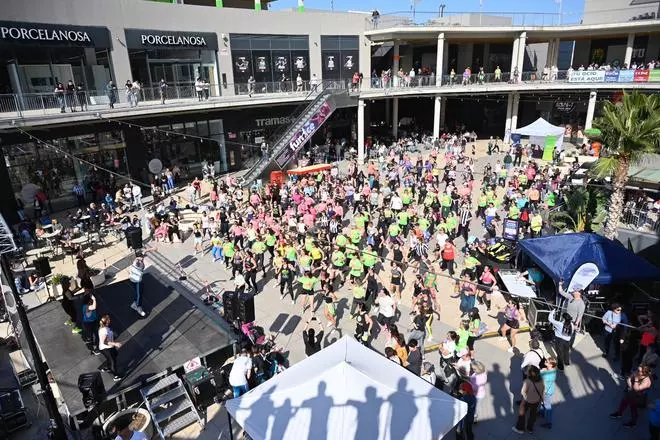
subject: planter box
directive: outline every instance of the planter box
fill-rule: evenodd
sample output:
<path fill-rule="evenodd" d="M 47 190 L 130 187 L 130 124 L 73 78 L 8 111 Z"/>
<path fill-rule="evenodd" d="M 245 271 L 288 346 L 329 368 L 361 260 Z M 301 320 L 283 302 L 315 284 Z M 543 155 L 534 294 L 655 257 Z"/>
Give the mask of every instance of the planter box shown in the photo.
<path fill-rule="evenodd" d="M 108 419 L 107 419 L 103 425 L 103 431 L 107 434 L 109 429 L 113 426 L 114 422 L 123 417 L 133 417 L 137 413 L 144 417 L 145 421 L 143 425 L 139 427 L 135 427 L 134 431 L 142 432 L 146 435 L 147 439 L 151 439 L 153 436 L 153 427 L 151 417 L 148 411 L 142 408 L 129 408 L 113 415 Z"/>
<path fill-rule="evenodd" d="M 97 287 L 103 285 L 105 282 L 105 270 L 101 270 L 99 274 L 91 276 L 90 278 L 94 286 Z"/>

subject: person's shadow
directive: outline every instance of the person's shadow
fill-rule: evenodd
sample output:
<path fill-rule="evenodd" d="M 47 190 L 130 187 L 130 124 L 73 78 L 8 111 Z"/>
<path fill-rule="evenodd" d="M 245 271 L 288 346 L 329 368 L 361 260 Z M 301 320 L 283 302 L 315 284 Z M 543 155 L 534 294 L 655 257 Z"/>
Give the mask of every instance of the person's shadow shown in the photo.
<path fill-rule="evenodd" d="M 274 415 L 273 430 L 276 425 L 281 425 L 284 421 L 278 420 L 283 418 L 280 410 L 276 410 L 274 403 L 270 396 L 277 386 L 272 386 L 270 390 L 265 393 L 258 400 L 251 404 L 249 408 L 241 408 L 241 410 L 249 410 L 250 412 L 245 421 L 245 426 L 249 426 L 254 428 L 259 427 L 265 427 L 265 432 L 261 433 L 252 433 L 264 437 L 267 435 L 269 417 L 270 418 Z M 290 416 L 288 414 L 284 420 L 286 423 L 283 428 L 280 426 L 281 432 L 283 435 Z"/>
<path fill-rule="evenodd" d="M 417 413 L 417 407 L 415 403 L 415 399 L 411 391 L 406 390 L 406 386 L 407 382 L 405 378 L 401 378 L 398 383 L 396 391 L 387 398 L 390 404 L 389 427 L 390 434 L 389 438 L 394 439 L 401 439 L 405 438 L 411 427 L 414 419 Z M 397 408 L 396 413 L 392 412 L 394 407 Z"/>
<path fill-rule="evenodd" d="M 328 433 L 327 424 L 330 419 L 330 412 L 334 404 L 333 400 L 330 396 L 326 395 L 327 386 L 325 382 L 320 382 L 318 385 L 318 392 L 317 396 L 303 401 L 299 408 L 307 408 L 311 411 L 310 426 L 310 431 L 308 434 L 308 438 L 313 438 L 316 440 L 322 440 L 327 439 Z M 275 438 L 282 438 L 280 437 L 272 437 Z"/>
<path fill-rule="evenodd" d="M 496 417 L 505 417 L 511 414 L 511 400 L 509 390 L 507 389 L 505 377 L 501 370 L 500 364 L 496 363 L 492 365 L 493 370 L 488 373 L 488 382 L 490 386 L 490 390 L 493 400 L 494 413 Z"/>
<path fill-rule="evenodd" d="M 348 400 L 346 404 L 356 407 L 358 420 L 354 439 L 366 440 L 375 439 L 380 438 L 379 433 L 379 420 L 380 410 L 384 400 L 377 396 L 377 389 L 369 385 L 365 390 L 365 401 Z"/>
<path fill-rule="evenodd" d="M 296 409 L 292 407 L 291 401 L 288 397 L 282 404 L 282 405 L 274 409 L 273 414 L 274 418 L 272 427 L 271 432 L 271 438 L 275 439 L 279 439 L 284 438 L 285 433 L 288 426 L 289 420 L 295 415 Z"/>

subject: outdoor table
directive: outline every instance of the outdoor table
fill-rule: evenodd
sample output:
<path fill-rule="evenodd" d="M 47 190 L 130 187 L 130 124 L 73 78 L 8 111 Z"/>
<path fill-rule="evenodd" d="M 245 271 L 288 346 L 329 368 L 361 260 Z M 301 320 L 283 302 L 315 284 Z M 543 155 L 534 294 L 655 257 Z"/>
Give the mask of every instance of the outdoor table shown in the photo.
<path fill-rule="evenodd" d="M 88 242 L 88 237 L 86 236 L 83 236 L 70 240 L 71 243 L 76 244 L 83 244 Z"/>
<path fill-rule="evenodd" d="M 43 234 L 42 238 L 49 239 L 60 235 L 61 234 L 61 230 L 60 230 L 49 233 L 47 233 Z"/>
<path fill-rule="evenodd" d="M 536 292 L 527 284 L 525 280 L 520 278 L 520 272 L 516 271 L 500 270 L 498 274 L 508 292 L 509 292 L 514 296 L 528 299 L 533 298 L 537 298 Z"/>
<path fill-rule="evenodd" d="M 53 225 L 51 224 L 45 224 L 47 225 L 42 225 L 42 228 L 45 229 L 51 229 Z"/>
<path fill-rule="evenodd" d="M 25 255 L 28 256 L 37 256 L 37 257 L 44 253 L 50 252 L 52 248 L 48 247 L 44 247 L 42 248 L 37 248 L 26 251 Z"/>

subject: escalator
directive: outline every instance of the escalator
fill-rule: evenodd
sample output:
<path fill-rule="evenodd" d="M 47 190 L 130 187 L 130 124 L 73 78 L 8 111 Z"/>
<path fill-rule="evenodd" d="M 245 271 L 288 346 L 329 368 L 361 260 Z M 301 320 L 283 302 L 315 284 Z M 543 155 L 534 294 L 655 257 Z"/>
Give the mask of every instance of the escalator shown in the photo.
<path fill-rule="evenodd" d="M 314 134 L 330 117 L 337 108 L 357 106 L 357 98 L 350 96 L 343 83 L 332 81 L 323 81 L 312 88 L 301 105 L 293 113 L 294 119 L 289 125 L 285 126 L 272 136 L 275 141 L 271 146 L 268 153 L 259 159 L 239 180 L 239 184 L 244 187 L 250 185 L 257 179 L 273 170 L 284 170 L 307 142 L 311 139 Z"/>

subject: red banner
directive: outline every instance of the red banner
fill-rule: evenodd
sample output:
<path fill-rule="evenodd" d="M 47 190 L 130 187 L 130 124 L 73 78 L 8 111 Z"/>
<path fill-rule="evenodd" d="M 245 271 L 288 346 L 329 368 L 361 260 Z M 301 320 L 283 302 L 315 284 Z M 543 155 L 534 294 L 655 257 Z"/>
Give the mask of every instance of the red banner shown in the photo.
<path fill-rule="evenodd" d="M 649 78 L 649 70 L 634 70 L 633 82 L 648 82 Z"/>

